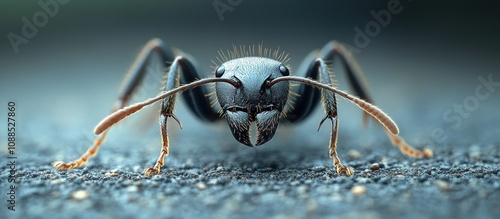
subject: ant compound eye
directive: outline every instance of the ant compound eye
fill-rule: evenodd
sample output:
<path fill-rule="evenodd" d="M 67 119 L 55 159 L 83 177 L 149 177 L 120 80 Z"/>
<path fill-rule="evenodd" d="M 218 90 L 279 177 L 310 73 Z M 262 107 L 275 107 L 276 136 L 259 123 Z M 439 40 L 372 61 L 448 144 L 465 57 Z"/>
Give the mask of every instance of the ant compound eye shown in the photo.
<path fill-rule="evenodd" d="M 279 69 L 283 76 L 289 76 L 289 72 L 288 68 L 283 65 L 281 65 L 280 64 Z"/>
<path fill-rule="evenodd" d="M 218 67 L 215 73 L 215 75 L 218 79 L 219 78 L 223 75 L 225 71 L 225 67 L 224 66 L 220 66 L 219 69 Z"/>

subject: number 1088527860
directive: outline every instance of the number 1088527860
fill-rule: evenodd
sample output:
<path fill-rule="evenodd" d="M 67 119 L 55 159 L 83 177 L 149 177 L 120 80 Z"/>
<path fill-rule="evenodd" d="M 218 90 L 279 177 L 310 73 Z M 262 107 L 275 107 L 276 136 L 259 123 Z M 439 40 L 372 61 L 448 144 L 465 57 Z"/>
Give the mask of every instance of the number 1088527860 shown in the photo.
<path fill-rule="evenodd" d="M 16 139 L 16 122 L 15 118 L 16 114 L 16 106 L 15 102 L 11 101 L 9 102 L 8 102 L 7 123 L 7 138 L 8 144 L 7 142 L 9 156 L 10 155 L 15 155 Z"/>

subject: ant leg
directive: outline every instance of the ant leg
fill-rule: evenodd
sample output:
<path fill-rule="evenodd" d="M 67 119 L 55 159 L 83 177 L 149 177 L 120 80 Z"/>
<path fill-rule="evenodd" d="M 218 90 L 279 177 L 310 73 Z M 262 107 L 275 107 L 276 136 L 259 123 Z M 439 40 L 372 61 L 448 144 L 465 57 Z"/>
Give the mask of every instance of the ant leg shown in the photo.
<path fill-rule="evenodd" d="M 340 160 L 337 154 L 336 147 L 337 149 L 338 123 L 338 117 L 336 97 L 334 93 L 321 89 L 321 102 L 325 111 L 326 115 L 321 121 L 318 127 L 318 131 L 321 126 L 326 119 L 330 119 L 332 123 L 332 127 L 329 145 L 329 154 L 330 158 L 333 158 L 333 164 L 336 169 L 338 174 L 344 173 L 348 176 L 350 176 L 354 173 L 354 169 L 349 166 L 345 167 Z M 320 82 L 327 85 L 332 86 L 331 75 L 323 59 L 317 58 L 313 63 L 314 69 L 319 72 Z"/>
<path fill-rule="evenodd" d="M 153 53 L 156 52 L 165 62 L 173 60 L 174 55 L 174 51 L 166 47 L 160 39 L 152 39 L 144 46 L 132 65 L 129 70 L 123 84 L 125 85 L 122 90 L 117 101 L 112 108 L 111 113 L 123 108 L 131 97 L 136 89 L 139 85 L 144 77 L 146 72 L 146 68 Z M 100 146 L 105 140 L 109 131 L 109 129 L 98 135 L 92 146 L 89 147 L 84 154 L 74 161 L 67 163 L 58 160 L 51 165 L 58 170 L 66 170 L 81 166 L 87 163 L 90 158 L 96 155 Z"/>
<path fill-rule="evenodd" d="M 146 177 L 150 177 L 154 174 L 159 174 L 161 168 L 164 164 L 164 159 L 169 153 L 169 141 L 167 129 L 167 121 L 168 117 L 171 117 L 178 122 L 179 126 L 182 128 L 181 123 L 173 113 L 176 101 L 177 94 L 175 94 L 166 98 L 162 101 L 160 115 L 160 128 L 162 143 L 162 147 L 160 151 L 160 155 L 155 164 L 152 168 L 145 169 L 144 174 Z M 169 71 L 166 78 L 164 91 L 168 91 L 174 88 L 179 86 L 180 80 L 179 82 L 180 75 L 178 74 L 179 70 L 179 61 L 184 59 L 181 57 L 177 57 L 173 62 L 170 67 Z M 184 73 L 184 68 L 181 67 Z M 186 59 L 185 61 L 189 63 Z"/>
<path fill-rule="evenodd" d="M 368 92 L 366 80 L 363 73 L 361 69 L 352 55 L 342 44 L 336 41 L 331 41 L 323 47 L 321 52 L 323 57 L 327 60 L 333 59 L 337 55 L 341 58 L 345 71 L 350 83 L 350 87 L 353 89 L 355 94 L 360 98 L 370 103 L 373 103 L 372 99 L 369 97 Z M 402 153 L 414 157 L 431 157 L 433 152 L 429 149 L 419 150 L 415 149 L 405 142 L 404 139 L 396 135 L 387 132 L 388 135 L 393 145 L 399 148 Z M 364 112 L 363 117 L 363 125 L 366 126 L 370 115 L 366 112 Z"/>
<path fill-rule="evenodd" d="M 168 117 L 172 117 L 178 122 L 179 122 L 179 126 L 181 124 L 176 118 L 173 114 L 168 115 L 167 113 L 162 110 L 161 114 L 160 115 L 160 129 L 162 141 L 162 148 L 160 152 L 160 155 L 155 164 L 152 168 L 148 168 L 144 171 L 144 175 L 147 177 L 151 177 L 151 175 L 160 173 L 160 169 L 164 164 L 164 159 L 169 153 L 169 142 L 167 130 L 167 119 Z"/>
<path fill-rule="evenodd" d="M 155 164 L 152 168 L 147 168 L 144 173 L 145 176 L 149 177 L 153 174 L 159 174 L 161 168 L 164 164 L 164 158 L 169 154 L 169 140 L 167 130 L 167 119 L 170 117 L 174 119 L 182 129 L 182 125 L 179 119 L 174 115 L 174 111 L 177 95 L 172 95 L 163 99 L 160 112 L 160 129 L 162 140 L 162 148 L 160 152 L 160 155 Z M 172 63 L 169 70 L 167 79 L 166 79 L 164 91 L 167 92 L 179 87 L 181 81 L 186 81 L 189 83 L 196 81 L 199 75 L 190 60 L 179 55 Z M 183 95 L 187 92 L 191 92 L 188 96 L 184 96 L 186 100 L 191 101 L 196 109 L 190 108 L 194 111 L 200 111 L 201 114 L 198 114 L 200 117 L 210 121 L 214 119 L 211 113 L 215 114 L 215 112 L 207 99 L 208 92 L 202 89 L 204 87 L 197 87 L 184 91 Z"/>
<path fill-rule="evenodd" d="M 332 123 L 332 129 L 331 136 L 329 144 L 329 154 L 330 158 L 333 158 L 333 164 L 336 168 L 337 172 L 339 175 L 345 172 L 346 176 L 351 176 L 355 173 L 353 168 L 349 166 L 345 167 L 340 160 L 338 156 L 336 148 L 337 148 L 337 144 L 338 126 L 338 118 L 333 118 L 329 117 Z M 325 119 L 327 118 L 326 116 Z"/>
<path fill-rule="evenodd" d="M 373 103 L 372 99 L 369 95 L 365 78 L 359 66 L 349 50 L 340 43 L 336 41 L 331 41 L 324 46 L 320 51 L 313 51 L 305 58 L 298 71 L 306 71 L 306 77 L 318 80 L 319 76 L 319 72 L 315 68 L 314 64 L 312 64 L 316 58 L 320 58 L 324 60 L 333 60 L 338 56 L 343 64 L 350 86 L 354 91 L 355 95 L 361 99 L 369 103 Z M 287 119 L 293 122 L 299 121 L 311 113 L 318 101 L 318 95 L 320 92 L 316 90 L 308 89 L 306 85 L 301 84 L 298 91 L 300 95 L 292 105 L 292 109 L 287 115 Z M 428 149 L 420 150 L 415 149 L 408 144 L 400 137 L 388 132 L 387 133 L 393 145 L 401 150 L 402 153 L 414 157 L 432 157 L 432 151 Z M 369 116 L 369 114 L 365 111 L 363 115 L 363 124 L 366 126 Z"/>
<path fill-rule="evenodd" d="M 87 163 L 90 158 L 96 155 L 100 146 L 105 140 L 107 136 L 108 132 L 109 131 L 105 131 L 97 137 L 92 146 L 88 148 L 84 154 L 74 161 L 66 163 L 62 161 L 57 161 L 52 163 L 52 166 L 58 170 L 65 170 L 72 169 L 77 167 L 81 167 L 83 165 Z"/>

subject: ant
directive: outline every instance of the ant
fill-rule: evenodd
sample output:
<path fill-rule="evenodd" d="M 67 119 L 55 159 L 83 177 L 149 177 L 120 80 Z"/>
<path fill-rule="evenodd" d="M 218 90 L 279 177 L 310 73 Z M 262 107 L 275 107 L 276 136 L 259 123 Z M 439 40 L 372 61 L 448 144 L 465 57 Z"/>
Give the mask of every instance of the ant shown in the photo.
<path fill-rule="evenodd" d="M 158 101 L 162 101 L 159 120 L 162 143 L 160 155 L 153 167 L 145 170 L 144 175 L 148 177 L 160 173 L 160 169 L 164 164 L 164 158 L 169 152 L 169 140 L 167 132 L 167 118 L 173 118 L 182 129 L 181 121 L 173 114 L 177 95 L 180 91 L 188 107 L 199 119 L 210 122 L 225 119 L 234 138 L 239 142 L 248 146 L 256 146 L 264 144 L 273 138 L 280 121 L 287 121 L 291 123 L 297 123 L 307 118 L 321 101 L 326 115 L 319 123 L 318 130 L 326 119 L 331 121 L 332 126 L 329 145 L 329 153 L 338 174 L 353 175 L 355 169 L 343 165 L 338 156 L 336 150 L 338 127 L 338 118 L 336 94 L 352 102 L 364 111 L 363 121 L 365 125 L 370 115 L 385 128 L 392 143 L 403 153 L 413 157 L 432 157 L 432 151 L 428 149 L 416 150 L 398 136 L 399 130 L 394 121 L 374 104 L 368 94 L 363 74 L 349 51 L 341 44 L 335 41 L 328 42 L 321 50 L 312 51 L 303 61 L 298 70 L 303 77 L 290 75 L 290 69 L 286 64 L 289 58 L 285 53 L 277 50 L 264 49 L 260 44 L 256 55 L 254 46 L 234 46 L 232 51 L 219 51 L 218 64 L 214 62 L 214 77 L 200 79 L 199 71 L 195 67 L 191 57 L 180 50 L 167 47 L 161 39 L 152 39 L 141 50 L 124 80 L 125 86 L 113 108 L 111 114 L 102 120 L 95 128 L 96 139 L 92 146 L 77 160 L 67 163 L 60 161 L 51 164 L 58 170 L 66 170 L 81 166 L 97 153 L 100 146 L 105 140 L 111 126 L 128 116 Z M 151 57 L 155 53 L 160 56 L 168 69 L 163 90 L 158 96 L 129 106 L 127 104 L 135 89 L 140 85 Z M 350 94 L 334 87 L 333 73 L 327 63 L 337 57 L 341 59 L 349 82 L 356 96 Z M 256 122 L 256 139 L 253 143 L 250 138 L 250 125 Z M 212 91 L 204 85 L 216 83 Z M 291 82 L 298 82 L 298 86 L 291 86 Z M 214 109 L 217 103 L 221 106 L 219 110 Z"/>

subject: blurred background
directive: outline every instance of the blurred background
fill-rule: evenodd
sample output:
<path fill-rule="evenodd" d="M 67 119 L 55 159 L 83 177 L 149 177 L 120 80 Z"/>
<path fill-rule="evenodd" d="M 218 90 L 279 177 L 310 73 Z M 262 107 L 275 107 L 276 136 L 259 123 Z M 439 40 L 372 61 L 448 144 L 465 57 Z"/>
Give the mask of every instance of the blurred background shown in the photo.
<path fill-rule="evenodd" d="M 480 90 L 489 97 L 481 99 L 476 98 L 476 88 L 481 85 L 480 77 L 500 82 L 500 24 L 500 3 L 492 1 L 476 1 L 472 2 L 407 0 L 395 1 L 327 1 L 323 0 L 301 1 L 224 0 L 168 1 L 58 1 L 54 0 L 22 1 L 0 1 L 0 32 L 2 36 L 0 46 L 0 113 L 4 122 L 8 100 L 14 100 L 17 106 L 18 136 L 23 142 L 35 142 L 48 150 L 69 149 L 75 139 L 91 139 L 94 125 L 107 114 L 117 95 L 123 76 L 144 44 L 153 37 L 162 38 L 168 45 L 181 49 L 196 58 L 198 65 L 207 75 L 211 75 L 211 60 L 215 60 L 219 49 L 231 49 L 232 45 L 249 45 L 263 43 L 265 47 L 281 49 L 289 53 L 292 72 L 309 52 L 335 39 L 352 49 L 368 80 L 375 103 L 390 115 L 399 125 L 403 136 L 415 146 L 437 148 L 443 145 L 464 145 L 464 142 L 498 143 L 498 109 L 500 105 L 500 86 Z M 367 129 L 361 129 L 361 111 L 345 101 L 340 101 L 341 138 L 339 144 L 369 144 L 379 139 L 387 140 L 379 127 L 373 124 Z M 142 100 L 159 92 L 159 82 L 163 69 L 158 60 L 153 60 L 148 83 L 135 100 Z M 210 134 L 212 125 L 197 122 L 181 104 L 176 114 L 183 120 L 185 133 Z M 321 136 L 321 149 L 328 140 L 329 127 L 322 130 L 323 135 L 312 135 L 322 115 L 318 108 L 317 114 L 297 129 L 302 135 Z M 110 141 L 141 139 L 141 135 L 134 135 L 129 139 L 119 132 L 134 133 L 146 126 L 139 126 L 131 120 L 110 137 Z M 341 89 L 348 89 L 341 67 L 335 68 Z M 150 126 L 156 143 L 158 139 L 155 113 Z M 57 155 L 69 153 L 73 158 L 87 147 L 83 142 L 77 152 L 61 152 Z M 219 135 L 229 135 L 228 129 L 219 124 Z M 454 105 L 465 105 L 465 112 L 458 112 Z M 284 133 L 274 138 L 298 138 Z M 0 129 L 3 142 L 6 126 L 2 125 Z M 230 137 L 227 144 L 240 145 Z M 159 147 L 150 147 L 154 155 Z"/>

